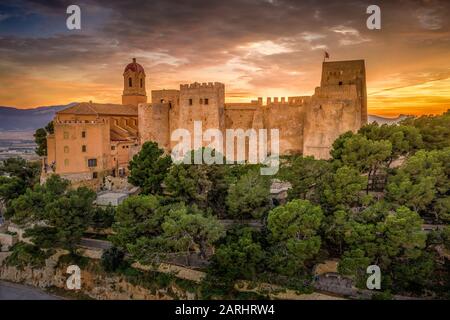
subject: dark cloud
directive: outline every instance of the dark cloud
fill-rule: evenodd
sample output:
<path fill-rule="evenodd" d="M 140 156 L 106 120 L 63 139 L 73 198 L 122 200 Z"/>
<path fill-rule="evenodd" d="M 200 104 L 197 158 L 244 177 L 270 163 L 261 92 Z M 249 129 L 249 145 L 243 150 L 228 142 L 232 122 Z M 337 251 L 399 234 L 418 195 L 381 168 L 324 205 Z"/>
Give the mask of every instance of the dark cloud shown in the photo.
<path fill-rule="evenodd" d="M 373 1 L 346 0 L 342 1 L 239 0 L 179 0 L 125 1 L 121 0 L 69 1 L 62 0 L 44 1 L 21 1 L 0 6 L 0 30 L 3 23 L 10 23 L 9 11 L 20 10 L 25 17 L 39 16 L 55 27 L 52 34 L 24 36 L 18 32 L 0 33 L 0 64 L 3 70 L 15 68 L 24 74 L 29 67 L 38 72 L 63 66 L 78 76 L 105 83 L 119 80 L 122 67 L 134 55 L 144 66 L 155 87 L 174 85 L 180 82 L 206 79 L 214 81 L 229 81 L 230 92 L 255 92 L 282 87 L 290 91 L 312 89 L 319 79 L 318 68 L 326 49 L 333 59 L 347 59 L 364 58 L 374 71 L 369 78 L 376 79 L 387 71 L 405 73 L 422 72 L 421 67 L 434 68 L 431 62 L 414 64 L 413 60 L 421 59 L 427 61 L 450 51 L 450 37 L 449 26 L 450 4 L 447 0 L 375 1 L 382 8 L 382 31 L 371 31 L 366 28 L 366 9 Z M 70 3 L 80 5 L 82 12 L 82 31 L 69 31 L 64 28 L 65 10 Z M 99 71 L 115 75 L 111 78 L 100 75 Z M 222 74 L 225 80 L 216 78 Z"/>

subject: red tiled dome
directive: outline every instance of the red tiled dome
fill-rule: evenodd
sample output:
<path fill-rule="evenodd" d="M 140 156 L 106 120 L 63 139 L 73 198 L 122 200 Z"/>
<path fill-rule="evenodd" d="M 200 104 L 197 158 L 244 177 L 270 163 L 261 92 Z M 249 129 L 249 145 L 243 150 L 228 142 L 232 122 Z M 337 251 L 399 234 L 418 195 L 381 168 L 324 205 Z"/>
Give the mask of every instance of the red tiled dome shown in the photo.
<path fill-rule="evenodd" d="M 130 70 L 134 72 L 141 72 L 145 74 L 144 68 L 139 64 L 136 62 L 136 58 L 133 58 L 133 62 L 128 64 L 125 68 L 124 73 Z"/>

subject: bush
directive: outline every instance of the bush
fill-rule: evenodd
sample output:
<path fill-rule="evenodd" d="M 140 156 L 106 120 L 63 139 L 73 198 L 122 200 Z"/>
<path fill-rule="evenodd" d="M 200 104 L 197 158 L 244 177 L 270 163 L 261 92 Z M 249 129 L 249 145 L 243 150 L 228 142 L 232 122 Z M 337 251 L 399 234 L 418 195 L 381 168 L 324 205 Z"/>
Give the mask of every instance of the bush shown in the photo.
<path fill-rule="evenodd" d="M 11 266 L 15 266 L 22 269 L 28 266 L 35 268 L 40 268 L 45 266 L 45 260 L 54 252 L 50 251 L 43 251 L 37 246 L 21 242 L 19 242 L 12 247 L 12 253 L 5 261 L 6 265 Z"/>
<path fill-rule="evenodd" d="M 103 268 L 106 272 L 112 272 L 119 268 L 122 264 L 124 260 L 124 252 L 115 247 L 111 247 L 104 252 L 101 259 L 101 264 Z"/>

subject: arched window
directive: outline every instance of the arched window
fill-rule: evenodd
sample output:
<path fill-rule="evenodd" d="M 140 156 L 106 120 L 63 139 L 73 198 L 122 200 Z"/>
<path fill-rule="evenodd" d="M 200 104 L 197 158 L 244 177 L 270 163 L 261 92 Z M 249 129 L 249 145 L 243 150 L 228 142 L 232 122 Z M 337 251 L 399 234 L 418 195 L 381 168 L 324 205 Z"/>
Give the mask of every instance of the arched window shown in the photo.
<path fill-rule="evenodd" d="M 128 80 L 129 86 L 130 87 L 132 87 L 132 80 L 131 76 Z"/>
<path fill-rule="evenodd" d="M 140 82 L 140 86 L 142 89 L 143 85 L 143 80 L 141 77 Z"/>

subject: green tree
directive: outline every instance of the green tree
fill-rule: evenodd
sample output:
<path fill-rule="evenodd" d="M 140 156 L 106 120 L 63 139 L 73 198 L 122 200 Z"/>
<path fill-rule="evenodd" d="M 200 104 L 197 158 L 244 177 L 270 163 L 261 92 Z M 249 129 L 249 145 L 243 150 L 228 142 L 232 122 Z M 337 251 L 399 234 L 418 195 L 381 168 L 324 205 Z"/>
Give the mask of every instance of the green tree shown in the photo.
<path fill-rule="evenodd" d="M 358 284 L 364 286 L 366 277 L 365 272 L 368 265 L 375 264 L 379 266 L 383 273 L 383 288 L 408 288 L 415 283 L 419 283 L 425 281 L 424 277 L 429 277 L 430 263 L 424 263 L 427 258 L 425 257 L 426 235 L 421 228 L 423 222 L 419 215 L 405 207 L 400 207 L 391 212 L 385 205 L 374 208 L 359 221 L 350 217 L 349 222 L 345 228 L 344 237 L 346 248 L 343 254 L 338 268 L 341 273 L 352 276 L 356 279 Z M 406 267 L 415 263 L 417 267 L 417 279 L 412 279 L 412 268 L 400 267 L 403 263 Z M 372 221 L 366 220 L 369 216 Z"/>
<path fill-rule="evenodd" d="M 210 168 L 206 165 L 177 164 L 172 167 L 169 172 L 164 181 L 166 187 L 165 191 L 174 199 L 185 202 L 188 204 L 196 204 L 202 208 L 207 208 L 208 204 L 208 194 L 213 190 L 213 184 L 209 176 Z"/>
<path fill-rule="evenodd" d="M 347 226 L 349 222 L 349 213 L 344 210 L 336 210 L 333 214 L 326 217 L 324 221 L 324 235 L 323 239 L 327 242 L 327 246 L 332 252 L 336 252 L 339 256 L 343 253 L 345 242 L 345 236 L 348 228 Z"/>
<path fill-rule="evenodd" d="M 449 250 L 450 250 L 450 225 L 447 225 L 442 232 L 443 243 L 445 247 Z"/>
<path fill-rule="evenodd" d="M 99 230 L 108 228 L 112 227 L 113 222 L 114 224 L 115 209 L 113 206 L 109 205 L 105 207 L 94 207 L 93 211 L 92 222 L 91 227 L 95 230 Z"/>
<path fill-rule="evenodd" d="M 0 176 L 0 202 L 3 202 L 8 208 L 11 202 L 11 201 L 18 197 L 25 192 L 26 186 L 24 182 L 20 179 L 16 177 L 10 177 Z"/>
<path fill-rule="evenodd" d="M 374 141 L 390 141 L 392 145 L 392 152 L 387 165 L 389 167 L 393 160 L 394 160 L 401 156 L 406 156 L 422 148 L 423 144 L 422 137 L 420 133 L 420 130 L 412 126 L 400 125 L 395 124 L 391 125 L 384 124 L 380 126 L 376 122 L 364 126 L 357 132 L 363 135 L 368 139 Z"/>
<path fill-rule="evenodd" d="M 37 155 L 42 156 L 46 156 L 47 154 L 47 135 L 49 134 L 53 134 L 54 132 L 54 126 L 52 121 L 50 122 L 49 122 L 45 128 L 41 128 L 37 129 L 34 135 L 35 141 L 36 145 L 37 143 L 36 151 L 35 151 Z"/>
<path fill-rule="evenodd" d="M 347 166 L 344 166 L 337 169 L 328 183 L 325 183 L 322 188 L 324 207 L 331 208 L 350 208 L 364 204 L 367 204 L 371 197 L 362 194 L 367 187 L 367 177 L 360 174 L 358 170 L 352 168 Z"/>
<path fill-rule="evenodd" d="M 218 246 L 212 259 L 209 272 L 223 281 L 228 282 L 232 282 L 244 279 L 255 280 L 260 273 L 264 272 L 264 266 L 265 252 L 262 247 L 257 238 L 256 231 L 248 227 L 241 227 L 239 226 L 229 231 L 222 244 Z"/>
<path fill-rule="evenodd" d="M 244 219 L 253 217 L 254 218 L 262 218 L 267 213 L 271 206 L 270 193 L 270 180 L 265 176 L 261 176 L 257 170 L 252 170 L 245 174 L 234 184 L 230 185 L 226 201 L 229 215 L 230 217 Z"/>
<path fill-rule="evenodd" d="M 9 158 L 0 163 L 0 175 L 6 175 L 12 177 L 16 177 L 22 180 L 26 187 L 32 187 L 39 181 L 40 171 L 40 164 L 38 161 L 34 162 L 29 162 L 21 158 Z"/>
<path fill-rule="evenodd" d="M 148 141 L 144 143 L 140 152 L 132 158 L 129 164 L 130 173 L 128 179 L 131 184 L 141 187 L 142 194 L 156 194 L 161 193 L 162 189 L 161 184 L 166 176 L 172 163 L 170 156 L 164 155 L 164 151 L 158 147 L 157 143 Z"/>
<path fill-rule="evenodd" d="M 181 207 L 177 210 L 174 210 L 171 215 L 165 217 L 165 221 L 162 225 L 163 235 L 162 235 L 174 252 L 185 253 L 186 255 L 187 263 L 189 266 L 189 253 L 196 248 L 199 249 L 201 257 L 206 258 L 207 254 L 207 249 L 216 241 L 224 236 L 224 230 L 222 226 L 214 216 L 206 216 L 199 212 L 197 213 L 190 212 L 189 208 L 185 207 Z"/>
<path fill-rule="evenodd" d="M 289 181 L 293 187 L 288 190 L 288 196 L 290 200 L 294 199 L 317 200 L 320 188 L 321 182 L 329 176 L 329 172 L 332 170 L 331 165 L 329 162 L 322 160 L 317 160 L 312 157 L 293 156 L 288 162 L 282 165 L 280 172 L 280 178 L 285 181 Z"/>
<path fill-rule="evenodd" d="M 28 188 L 25 193 L 13 200 L 12 200 L 7 213 L 13 220 L 15 222 L 22 225 L 46 219 L 46 206 L 61 197 L 67 192 L 69 185 L 69 181 L 64 179 L 57 175 L 51 175 L 43 185 L 36 184 L 33 188 Z"/>
<path fill-rule="evenodd" d="M 448 193 L 450 189 L 450 182 L 449 175 L 450 171 L 448 162 L 450 161 L 450 148 L 442 150 L 424 151 L 425 150 L 418 151 L 415 155 L 410 157 L 395 174 L 389 178 L 387 188 L 387 194 L 386 198 L 390 201 L 399 205 L 404 205 L 414 210 L 424 214 L 432 213 L 437 221 L 448 221 Z"/>
<path fill-rule="evenodd" d="M 337 139 L 333 145 L 333 149 L 331 153 L 335 162 L 340 166 L 345 165 L 356 169 L 363 173 L 368 173 L 368 181 L 373 183 L 374 176 L 379 173 L 379 171 L 385 167 L 391 156 L 392 152 L 392 145 L 390 141 L 385 140 L 375 141 L 367 139 L 366 137 L 360 134 L 343 134 L 345 135 Z M 368 193 L 369 189 L 369 185 L 368 183 L 366 191 Z"/>
<path fill-rule="evenodd" d="M 409 118 L 401 122 L 404 125 L 413 126 L 419 130 L 423 140 L 423 145 L 426 150 L 444 149 L 445 148 L 450 147 L 450 110 L 447 110 L 447 112 L 439 116 L 432 116 L 426 115 L 416 118 Z"/>
<path fill-rule="evenodd" d="M 12 201 L 8 212 L 14 222 L 25 226 L 32 224 L 32 228 L 26 230 L 26 236 L 31 237 L 33 242 L 40 247 L 59 247 L 73 250 L 83 234 L 91 223 L 93 211 L 93 202 L 95 199 L 95 193 L 87 188 L 81 187 L 74 190 L 69 190 L 69 181 L 60 178 L 58 175 L 51 175 L 44 185 L 36 185 L 33 189 L 29 188 L 25 193 Z"/>
<path fill-rule="evenodd" d="M 318 233 L 323 219 L 323 213 L 320 207 L 312 204 L 306 200 L 293 200 L 282 206 L 272 209 L 269 214 L 267 227 L 270 233 L 270 240 L 272 244 L 272 251 L 271 264 L 274 269 L 283 274 L 288 275 L 294 275 L 305 271 L 305 264 L 317 255 L 321 246 L 321 239 Z"/>
<path fill-rule="evenodd" d="M 159 236 L 162 232 L 161 224 L 164 219 L 163 212 L 159 211 L 160 201 L 155 195 L 147 195 L 145 196 L 133 196 L 128 198 L 120 204 L 117 208 L 115 216 L 115 221 L 113 225 L 114 235 L 110 237 L 115 246 L 122 250 L 129 250 L 130 246 L 135 244 L 140 237 L 149 238 Z"/>
<path fill-rule="evenodd" d="M 81 187 L 75 190 L 69 190 L 63 196 L 59 197 L 53 201 L 46 203 L 44 213 L 41 222 L 45 222 L 45 226 L 36 226 L 26 231 L 25 236 L 30 237 L 34 243 L 40 247 L 55 247 L 68 249 L 73 252 L 84 233 L 91 224 L 93 212 L 93 208 L 92 204 L 95 199 L 95 193 L 85 187 Z"/>

